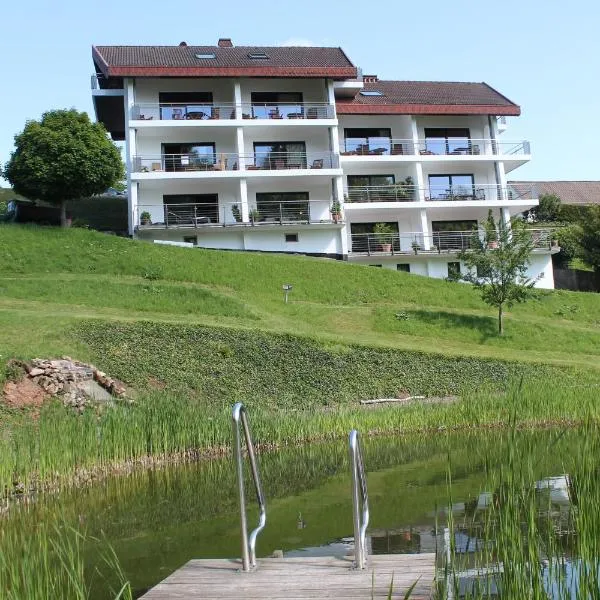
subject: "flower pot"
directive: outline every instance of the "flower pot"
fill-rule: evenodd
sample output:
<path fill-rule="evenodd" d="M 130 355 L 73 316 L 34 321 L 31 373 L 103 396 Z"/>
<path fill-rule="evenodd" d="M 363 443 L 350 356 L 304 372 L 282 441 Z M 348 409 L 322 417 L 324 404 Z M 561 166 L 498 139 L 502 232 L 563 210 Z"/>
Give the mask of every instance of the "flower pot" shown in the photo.
<path fill-rule="evenodd" d="M 390 243 L 384 243 L 386 244 L 381 244 L 380 247 L 382 252 L 391 252 L 392 250 L 392 244 Z"/>
<path fill-rule="evenodd" d="M 489 241 L 487 245 L 489 249 L 497 249 L 498 247 L 498 242 L 496 241 Z"/>

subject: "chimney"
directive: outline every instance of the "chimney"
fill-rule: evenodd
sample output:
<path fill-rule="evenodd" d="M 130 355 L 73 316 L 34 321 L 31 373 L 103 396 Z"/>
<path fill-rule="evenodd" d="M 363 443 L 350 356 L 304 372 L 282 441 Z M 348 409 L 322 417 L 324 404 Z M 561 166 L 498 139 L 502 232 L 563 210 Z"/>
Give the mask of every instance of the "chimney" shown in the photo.
<path fill-rule="evenodd" d="M 183 41 L 179 43 L 179 47 L 187 47 L 187 43 L 184 41 Z"/>
<path fill-rule="evenodd" d="M 231 38 L 220 38 L 218 41 L 218 47 L 222 48 L 226 48 L 233 47 L 233 44 Z"/>
<path fill-rule="evenodd" d="M 378 76 L 376 75 L 363 75 L 363 82 L 368 83 L 373 83 L 378 81 Z"/>

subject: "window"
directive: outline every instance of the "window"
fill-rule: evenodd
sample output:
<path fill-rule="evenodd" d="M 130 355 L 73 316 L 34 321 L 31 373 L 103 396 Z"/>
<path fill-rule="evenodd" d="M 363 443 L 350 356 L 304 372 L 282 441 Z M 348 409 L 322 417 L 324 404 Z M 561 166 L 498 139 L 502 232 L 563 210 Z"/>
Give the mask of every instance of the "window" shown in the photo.
<path fill-rule="evenodd" d="M 410 264 L 408 263 L 401 263 L 396 265 L 397 271 L 405 272 L 410 273 Z"/>
<path fill-rule="evenodd" d="M 167 226 L 195 226 L 219 222 L 219 206 L 217 194 L 178 194 L 176 195 L 163 195 L 164 213 L 164 224 Z"/>
<path fill-rule="evenodd" d="M 301 221 L 306 222 L 310 222 L 309 201 L 309 196 L 308 192 L 282 192 L 278 193 L 256 193 L 256 209 L 258 213 L 258 222 L 288 223 Z"/>
<path fill-rule="evenodd" d="M 345 144 L 345 151 L 349 153 L 363 155 L 386 155 L 391 153 L 391 129 L 387 128 L 348 128 L 344 130 Z"/>
<path fill-rule="evenodd" d="M 269 58 L 267 54 L 263 52 L 252 52 L 248 53 L 248 58 L 253 59 L 263 60 Z"/>
<path fill-rule="evenodd" d="M 184 236 L 183 238 L 183 242 L 186 243 L 192 243 L 194 246 L 197 245 L 197 237 L 195 236 Z"/>
<path fill-rule="evenodd" d="M 299 92 L 251 92 L 252 116 L 256 118 L 291 118 L 301 118 L 303 115 L 303 94 Z"/>
<path fill-rule="evenodd" d="M 477 220 L 463 220 L 461 221 L 432 221 L 432 235 L 433 245 L 440 250 L 461 250 L 470 248 L 471 246 L 474 233 L 477 229 Z"/>
<path fill-rule="evenodd" d="M 472 154 L 474 153 L 470 138 L 470 132 L 468 128 L 426 128 L 425 133 L 426 153 L 433 154 L 451 154 L 455 155 Z"/>
<path fill-rule="evenodd" d="M 215 110 L 212 105 L 213 99 L 211 92 L 159 92 L 160 118 L 163 120 L 176 120 L 197 119 L 210 118 Z"/>
<path fill-rule="evenodd" d="M 454 175 L 429 175 L 429 191 L 431 200 L 472 200 L 485 199 L 481 197 L 481 190 L 476 190 L 474 186 L 474 176 L 471 174 L 466 175 L 460 174 Z"/>
<path fill-rule="evenodd" d="M 395 182 L 395 175 L 347 175 L 348 195 L 348 200 L 356 202 L 371 202 L 386 201 L 394 198 L 393 191 L 390 198 L 390 193 L 389 189 L 379 189 L 383 186 L 393 186 Z"/>
<path fill-rule="evenodd" d="M 285 236 L 285 242 L 288 243 L 293 243 L 298 242 L 298 234 L 296 233 L 286 233 Z"/>
<path fill-rule="evenodd" d="M 211 170 L 215 164 L 216 160 L 216 151 L 215 144 L 207 142 L 206 143 L 198 142 L 200 143 L 176 144 L 162 144 L 162 150 L 163 164 L 162 168 L 166 171 L 186 171 Z"/>
<path fill-rule="evenodd" d="M 215 53 L 198 53 L 194 56 L 198 59 L 216 59 L 216 57 Z"/>
<path fill-rule="evenodd" d="M 305 142 L 254 142 L 255 163 L 257 167 L 267 169 L 302 168 L 307 168 L 306 159 L 306 147 Z"/>
<path fill-rule="evenodd" d="M 457 279 L 459 278 L 461 273 L 460 266 L 460 262 L 456 261 L 454 262 L 448 262 L 447 267 L 448 278 L 453 279 Z"/>
<path fill-rule="evenodd" d="M 372 267 L 376 267 L 381 268 L 384 266 L 381 264 L 372 264 L 368 266 Z"/>
<path fill-rule="evenodd" d="M 373 222 L 369 223 L 352 223 L 350 226 L 351 230 L 352 252 L 364 253 L 381 252 L 382 236 L 375 234 L 374 231 L 376 223 Z M 387 222 L 393 232 L 390 236 L 385 236 L 384 242 L 391 241 L 392 245 L 392 250 L 396 252 L 400 251 L 400 245 L 398 233 L 398 222 Z"/>
<path fill-rule="evenodd" d="M 384 95 L 381 91 L 375 90 L 362 90 L 358 93 L 363 96 L 382 96 Z"/>

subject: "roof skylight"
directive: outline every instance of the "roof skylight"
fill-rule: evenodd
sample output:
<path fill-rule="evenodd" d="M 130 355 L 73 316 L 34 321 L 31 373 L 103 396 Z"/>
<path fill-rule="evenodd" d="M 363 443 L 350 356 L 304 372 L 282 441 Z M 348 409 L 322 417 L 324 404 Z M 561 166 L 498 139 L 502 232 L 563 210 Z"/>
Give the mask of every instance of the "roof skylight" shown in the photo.
<path fill-rule="evenodd" d="M 198 53 L 194 56 L 198 59 L 216 59 L 216 57 L 215 53 Z"/>
<path fill-rule="evenodd" d="M 375 90 L 361 90 L 359 93 L 364 96 L 382 96 L 384 95 L 381 91 Z"/>
<path fill-rule="evenodd" d="M 248 53 L 248 58 L 253 59 L 267 59 L 269 58 L 267 54 L 263 52 L 252 52 Z"/>

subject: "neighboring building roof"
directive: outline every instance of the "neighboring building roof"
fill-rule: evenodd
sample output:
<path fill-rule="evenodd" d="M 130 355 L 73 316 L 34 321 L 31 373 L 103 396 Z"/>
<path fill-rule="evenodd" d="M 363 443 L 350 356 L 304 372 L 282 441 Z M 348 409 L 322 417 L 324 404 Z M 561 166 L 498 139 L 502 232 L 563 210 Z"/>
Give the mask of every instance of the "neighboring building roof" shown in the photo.
<path fill-rule="evenodd" d="M 93 61 L 106 77 L 181 76 L 196 76 L 219 77 L 243 76 L 262 77 L 327 77 L 335 79 L 357 78 L 357 70 L 340 47 L 304 47 L 196 46 L 181 45 L 177 46 L 92 46 Z M 254 55 L 265 54 L 267 58 L 250 58 Z M 195 55 L 206 56 L 214 55 L 214 58 L 199 58 Z"/>
<path fill-rule="evenodd" d="M 365 81 L 363 89 L 357 93 L 355 97 L 347 100 L 341 99 L 336 102 L 338 114 L 471 114 L 520 115 L 520 107 L 485 83 L 459 82 L 448 82 L 371 80 Z M 380 95 L 365 95 L 364 92 L 380 92 Z"/>
<path fill-rule="evenodd" d="M 531 188 L 532 185 L 536 187 L 538 197 L 542 195 L 555 195 L 559 197 L 562 203 L 572 205 L 581 205 L 600 204 L 600 181 L 508 181 L 510 185 L 520 192 Z"/>

